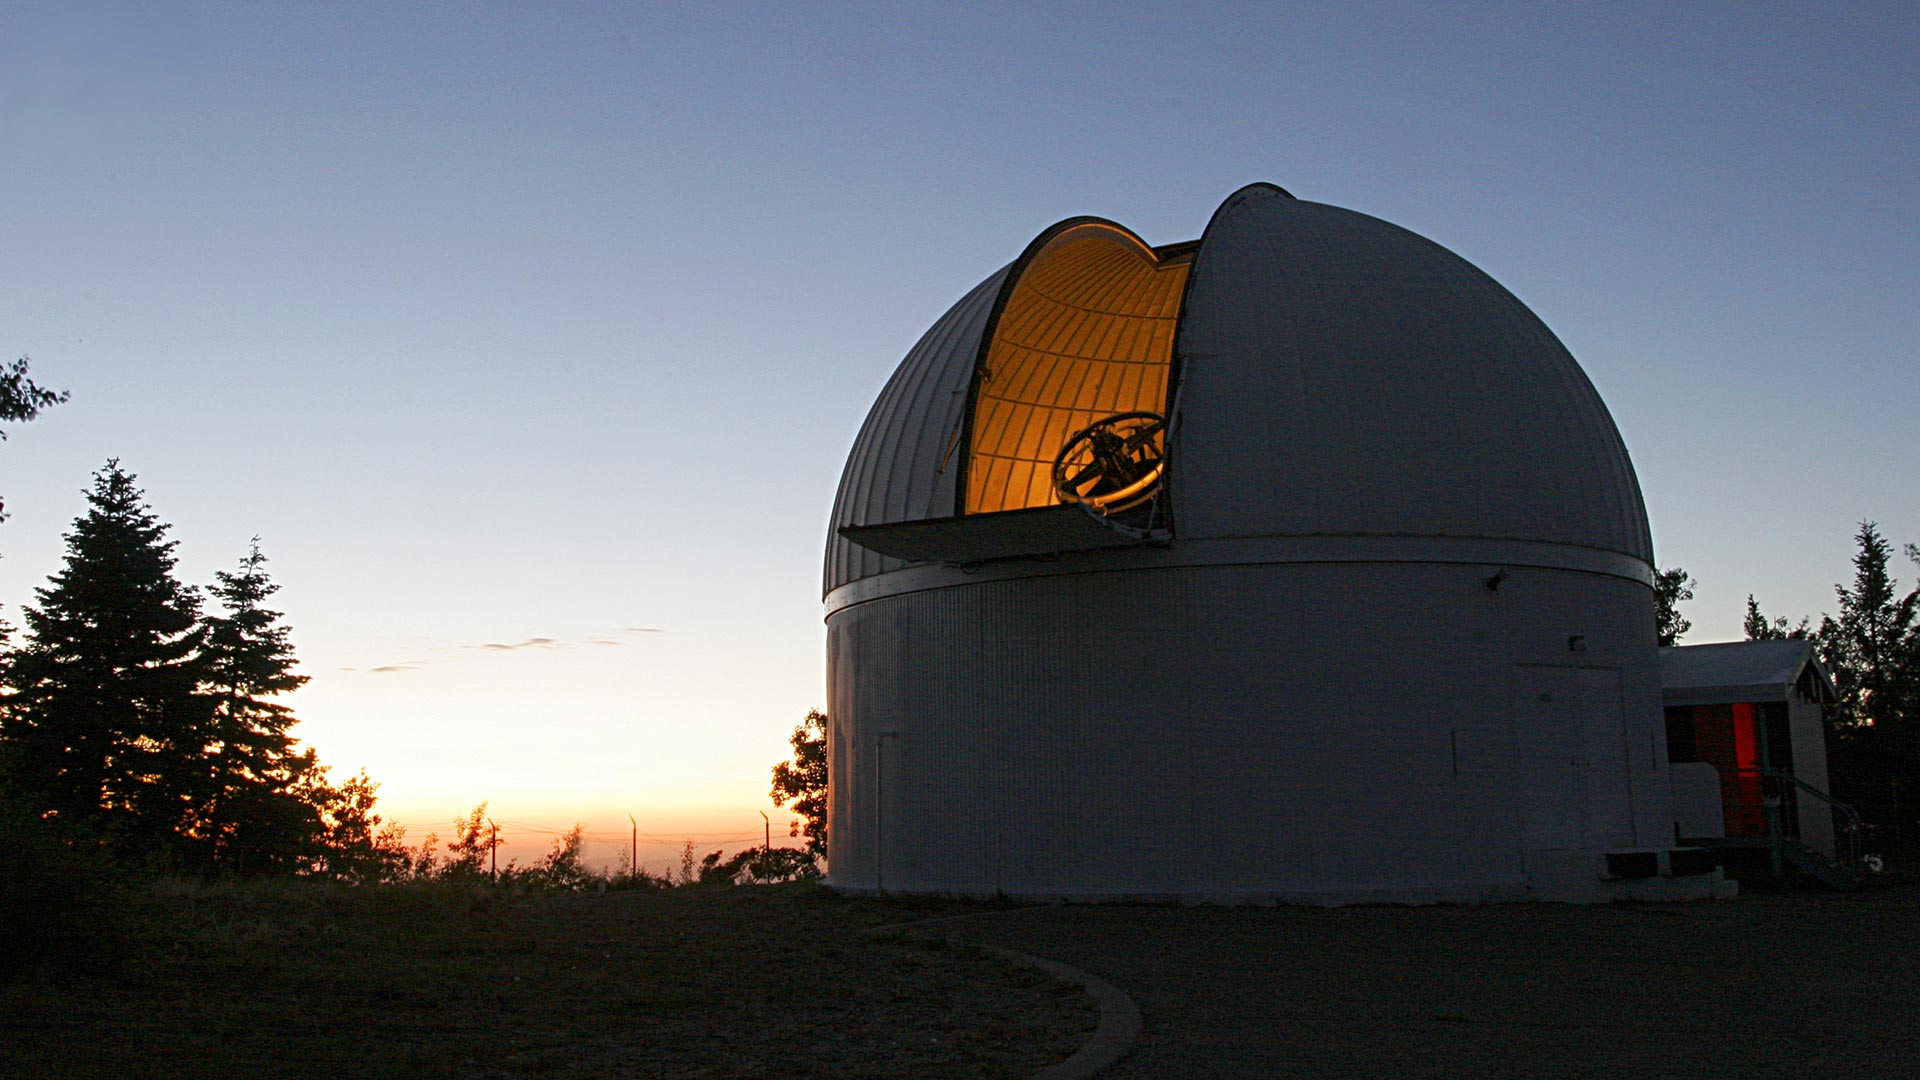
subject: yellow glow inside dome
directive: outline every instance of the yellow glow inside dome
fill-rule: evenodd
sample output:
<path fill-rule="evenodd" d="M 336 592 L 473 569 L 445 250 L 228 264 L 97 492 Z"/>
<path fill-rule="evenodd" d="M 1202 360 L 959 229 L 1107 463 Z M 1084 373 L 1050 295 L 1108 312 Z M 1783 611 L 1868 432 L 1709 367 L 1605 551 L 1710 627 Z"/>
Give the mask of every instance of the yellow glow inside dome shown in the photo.
<path fill-rule="evenodd" d="M 965 513 L 983 513 L 1053 505 L 1061 501 L 1053 485 L 1053 461 L 1073 435 L 1106 416 L 1131 412 L 1165 413 L 1176 323 L 1192 258 L 1186 254 L 1163 259 L 1131 232 L 1107 222 L 1083 222 L 1063 229 L 1034 254 L 1018 278 L 1001 311 L 978 379 L 966 471 Z"/>

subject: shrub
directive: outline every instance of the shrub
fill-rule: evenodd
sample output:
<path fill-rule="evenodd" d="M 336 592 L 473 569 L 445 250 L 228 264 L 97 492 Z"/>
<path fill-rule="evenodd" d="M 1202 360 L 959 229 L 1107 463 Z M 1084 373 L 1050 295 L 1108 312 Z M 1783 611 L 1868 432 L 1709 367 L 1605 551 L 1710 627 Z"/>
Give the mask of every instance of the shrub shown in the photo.
<path fill-rule="evenodd" d="M 0 800 L 0 943 L 0 980 L 12 979 L 43 963 L 80 968 L 97 968 L 111 964 L 119 955 L 129 916 L 129 881 L 98 845 L 63 835 L 52 822 Z"/>

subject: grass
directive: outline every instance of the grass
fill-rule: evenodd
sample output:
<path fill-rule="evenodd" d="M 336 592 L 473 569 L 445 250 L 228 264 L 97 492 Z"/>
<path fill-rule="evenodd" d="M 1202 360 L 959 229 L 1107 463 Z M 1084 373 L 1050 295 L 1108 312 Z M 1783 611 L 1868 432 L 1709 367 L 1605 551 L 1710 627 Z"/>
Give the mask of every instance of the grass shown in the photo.
<path fill-rule="evenodd" d="M 0 989 L 0 1075 L 26 1077 L 562 1077 L 1023 1077 L 1074 1052 L 1095 1026 L 1095 1010 L 1075 989 L 964 947 L 859 932 L 950 910 L 841 898 L 813 885 L 541 895 L 446 885 L 355 889 L 300 882 L 219 883 L 161 882 L 134 895 L 128 935 L 111 965 L 46 963 Z"/>

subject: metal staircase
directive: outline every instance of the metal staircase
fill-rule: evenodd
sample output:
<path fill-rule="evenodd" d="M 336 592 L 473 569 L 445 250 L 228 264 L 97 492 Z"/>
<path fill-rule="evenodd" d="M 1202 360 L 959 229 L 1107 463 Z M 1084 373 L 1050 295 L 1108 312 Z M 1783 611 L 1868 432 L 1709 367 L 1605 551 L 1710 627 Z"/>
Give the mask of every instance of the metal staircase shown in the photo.
<path fill-rule="evenodd" d="M 1866 878 L 1861 856 L 1861 818 L 1854 808 L 1833 798 L 1828 793 L 1781 770 L 1765 769 L 1762 777 L 1767 782 L 1765 803 L 1768 813 L 1768 837 L 1772 846 L 1772 868 L 1775 876 L 1780 878 L 1788 867 L 1838 890 L 1847 891 L 1861 887 Z M 1804 794 L 1826 805 L 1836 818 L 1836 850 L 1830 855 L 1787 835 L 1782 823 L 1786 814 L 1792 811 L 1797 821 L 1797 801 Z"/>
<path fill-rule="evenodd" d="M 1765 768 L 1738 771 L 1742 774 L 1759 776 L 1763 800 L 1734 806 L 1764 812 L 1764 835 L 1691 840 L 1691 844 L 1720 851 L 1723 864 L 1751 864 L 1764 851 L 1768 870 L 1775 880 L 1807 879 L 1838 891 L 1850 891 L 1863 885 L 1868 875 L 1861 853 L 1861 818 L 1854 808 L 1783 770 Z M 1835 851 L 1830 854 L 1804 842 L 1797 834 L 1799 798 L 1809 797 L 1826 806 L 1835 817 Z"/>

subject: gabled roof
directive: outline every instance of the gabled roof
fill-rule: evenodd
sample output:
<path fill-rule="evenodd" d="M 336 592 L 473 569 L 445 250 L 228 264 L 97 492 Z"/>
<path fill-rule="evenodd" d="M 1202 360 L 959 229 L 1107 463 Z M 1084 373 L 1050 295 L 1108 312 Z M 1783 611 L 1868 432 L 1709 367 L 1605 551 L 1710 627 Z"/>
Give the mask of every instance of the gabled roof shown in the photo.
<path fill-rule="evenodd" d="M 1659 650 L 1665 704 L 1674 705 L 1788 700 L 1795 693 L 1821 703 L 1830 703 L 1837 698 L 1833 682 L 1815 656 L 1810 640 L 1784 639 L 1667 647 Z"/>

